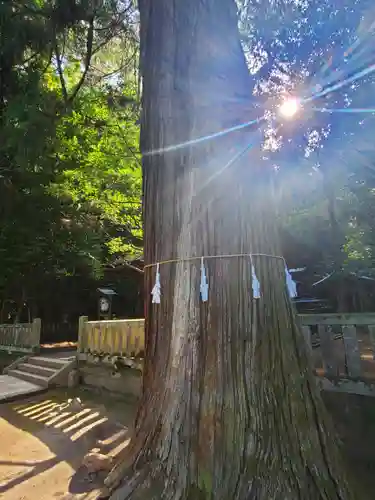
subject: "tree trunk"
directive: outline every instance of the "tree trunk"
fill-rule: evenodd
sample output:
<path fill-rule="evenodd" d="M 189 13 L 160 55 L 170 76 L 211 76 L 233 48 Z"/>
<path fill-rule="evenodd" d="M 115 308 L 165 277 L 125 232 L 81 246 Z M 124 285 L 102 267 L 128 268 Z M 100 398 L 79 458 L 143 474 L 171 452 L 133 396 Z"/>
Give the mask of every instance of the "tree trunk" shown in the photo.
<path fill-rule="evenodd" d="M 248 128 L 206 141 L 193 142 L 197 138 L 257 118 L 252 107 L 251 83 L 238 37 L 235 5 L 232 0 L 141 0 L 140 5 L 141 18 L 142 66 L 144 82 L 142 137 L 144 180 L 145 264 L 151 264 L 171 259 L 199 258 L 193 261 L 161 264 L 161 304 L 151 304 L 151 290 L 155 281 L 155 267 L 145 267 L 146 319 L 146 349 L 143 394 L 137 417 L 134 437 L 123 461 L 113 469 L 106 481 L 114 499 L 317 500 L 352 499 L 341 471 L 341 466 L 324 408 L 314 381 L 302 334 L 298 328 L 285 285 L 284 263 L 280 256 L 272 182 L 272 170 L 262 161 L 257 130 Z M 253 296 L 250 257 L 205 259 L 209 285 L 209 302 L 200 302 L 200 256 L 234 255 L 260 253 L 272 256 L 254 256 L 253 260 L 261 287 L 261 299 Z M 188 142 L 184 148 L 160 149 Z"/>

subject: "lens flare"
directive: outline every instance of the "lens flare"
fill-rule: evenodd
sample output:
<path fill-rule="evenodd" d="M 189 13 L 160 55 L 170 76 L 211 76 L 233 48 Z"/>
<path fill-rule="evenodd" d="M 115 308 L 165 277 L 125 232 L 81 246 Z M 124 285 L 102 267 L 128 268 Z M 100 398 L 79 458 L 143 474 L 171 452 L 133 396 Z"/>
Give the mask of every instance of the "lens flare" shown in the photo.
<path fill-rule="evenodd" d="M 295 99 L 290 98 L 284 101 L 279 108 L 279 114 L 286 118 L 291 118 L 296 115 L 299 109 L 299 102 Z"/>

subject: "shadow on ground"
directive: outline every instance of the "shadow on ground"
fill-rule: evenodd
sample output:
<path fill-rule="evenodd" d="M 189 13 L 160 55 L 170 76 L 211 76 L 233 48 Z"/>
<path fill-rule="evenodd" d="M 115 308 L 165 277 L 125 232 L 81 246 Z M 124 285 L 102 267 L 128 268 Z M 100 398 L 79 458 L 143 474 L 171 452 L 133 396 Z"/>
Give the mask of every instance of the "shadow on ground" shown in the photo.
<path fill-rule="evenodd" d="M 0 405 L 0 469 L 5 472 L 5 481 L 0 482 L 0 496 L 16 500 L 13 489 L 38 476 L 43 476 L 46 486 L 54 479 L 49 477 L 54 468 L 56 476 L 60 474 L 59 465 L 63 462 L 70 465 L 63 487 L 65 492 L 64 500 L 70 498 L 92 498 L 86 495 L 97 490 L 102 484 L 105 473 L 90 478 L 85 468 L 81 467 L 83 457 L 94 448 L 99 448 L 102 453 L 116 458 L 125 448 L 129 440 L 136 404 L 118 400 L 104 395 L 98 395 L 80 390 L 74 393 L 63 391 L 49 392 L 28 401 Z M 333 418 L 336 430 L 343 445 L 343 451 L 349 470 L 358 486 L 356 499 L 374 498 L 375 484 L 375 398 L 336 393 L 324 393 L 323 397 L 327 407 Z M 13 429 L 21 439 L 16 448 L 24 446 L 26 451 L 20 450 L 15 454 L 7 455 L 5 440 L 1 433 L 1 421 L 6 422 L 9 429 Z M 47 454 L 36 456 L 32 459 L 32 450 L 27 448 L 30 439 L 44 444 L 50 450 Z M 67 399 L 78 395 L 82 400 L 83 406 L 66 406 Z M 31 496 L 38 500 L 61 496 L 60 492 L 50 496 Z M 25 456 L 31 460 L 23 460 Z"/>
<path fill-rule="evenodd" d="M 61 462 L 65 462 L 75 471 L 66 492 L 75 495 L 92 491 L 98 489 L 104 478 L 100 474 L 95 477 L 89 477 L 85 468 L 81 466 L 83 458 L 92 448 L 98 448 L 102 453 L 116 458 L 126 447 L 129 441 L 134 412 L 134 406 L 104 397 L 84 392 L 80 394 L 82 405 L 75 401 L 69 405 L 67 401 L 68 394 L 64 391 L 55 391 L 23 402 L 0 405 L 0 424 L 2 419 L 12 426 L 22 431 L 20 446 L 27 446 L 27 437 L 32 436 L 48 447 L 51 457 L 46 460 L 36 461 L 7 460 L 7 451 L 0 448 L 0 467 L 5 473 L 7 481 L 0 483 L 0 497 L 22 483 L 51 469 Z M 25 457 L 30 456 L 25 452 Z M 17 469 L 18 474 L 14 473 Z"/>

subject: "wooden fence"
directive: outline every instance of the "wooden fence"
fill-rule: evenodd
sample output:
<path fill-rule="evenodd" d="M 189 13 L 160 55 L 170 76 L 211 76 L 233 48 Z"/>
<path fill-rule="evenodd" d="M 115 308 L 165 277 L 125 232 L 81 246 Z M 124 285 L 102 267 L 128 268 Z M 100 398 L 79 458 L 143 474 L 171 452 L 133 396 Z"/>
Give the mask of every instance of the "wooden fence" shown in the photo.
<path fill-rule="evenodd" d="M 41 321 L 38 317 L 32 323 L 10 324 L 0 324 L 0 350 L 11 352 L 33 352 L 39 349 L 40 343 Z"/>
<path fill-rule="evenodd" d="M 375 395 L 375 313 L 367 314 L 336 314 L 304 315 L 300 316 L 303 331 L 308 345 L 311 350 L 314 369 L 316 374 L 322 381 L 323 387 L 327 389 L 360 394 L 368 394 Z"/>
<path fill-rule="evenodd" d="M 315 373 L 325 389 L 375 395 L 375 314 L 311 314 L 299 316 L 307 344 L 311 352 Z M 143 357 L 144 347 L 144 320 L 87 321 L 87 317 L 81 317 L 79 324 L 79 343 L 78 352 L 84 357 L 88 354 L 107 356 L 121 356 L 125 358 Z"/>
<path fill-rule="evenodd" d="M 114 356 L 120 356 L 128 358 L 142 357 L 144 349 L 145 338 L 144 337 L 144 319 L 115 320 L 99 321 L 88 321 L 86 317 L 80 317 L 79 322 L 78 345 L 78 354 L 92 354 Z"/>

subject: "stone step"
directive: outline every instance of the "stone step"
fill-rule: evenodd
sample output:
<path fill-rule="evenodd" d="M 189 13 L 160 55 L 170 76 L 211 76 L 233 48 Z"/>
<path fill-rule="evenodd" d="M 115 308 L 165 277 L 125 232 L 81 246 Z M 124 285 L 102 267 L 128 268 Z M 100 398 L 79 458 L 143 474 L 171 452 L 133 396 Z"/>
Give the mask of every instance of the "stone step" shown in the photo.
<path fill-rule="evenodd" d="M 42 388 L 48 388 L 48 378 L 33 373 L 27 372 L 22 371 L 18 369 L 14 369 L 9 371 L 8 375 L 17 378 L 31 383 L 39 386 Z"/>
<path fill-rule="evenodd" d="M 0 403 L 11 401 L 21 398 L 40 393 L 45 391 L 46 389 L 38 385 L 7 375 L 0 375 Z"/>
<path fill-rule="evenodd" d="M 17 370 L 34 374 L 39 375 L 46 378 L 50 378 L 52 376 L 56 373 L 56 369 L 45 366 L 34 364 L 33 364 L 26 362 L 27 363 L 22 363 L 17 366 Z"/>
<path fill-rule="evenodd" d="M 67 364 L 70 362 L 69 358 L 56 358 L 50 357 L 34 356 L 36 357 L 31 357 L 27 360 L 29 364 L 41 366 L 53 369 L 56 371 L 62 368 Z"/>

